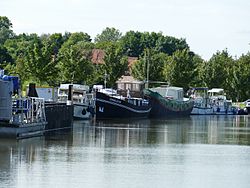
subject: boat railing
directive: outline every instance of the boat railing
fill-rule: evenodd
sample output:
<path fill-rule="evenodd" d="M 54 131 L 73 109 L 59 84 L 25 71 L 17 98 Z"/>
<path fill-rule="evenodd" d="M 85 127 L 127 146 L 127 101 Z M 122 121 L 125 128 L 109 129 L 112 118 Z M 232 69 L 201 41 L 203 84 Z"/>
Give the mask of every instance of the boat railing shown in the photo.
<path fill-rule="evenodd" d="M 27 98 L 13 98 L 12 103 L 12 116 L 11 123 L 20 124 L 37 123 L 42 122 L 46 122 L 45 109 L 45 105 L 44 100 L 43 98 L 29 97 Z"/>

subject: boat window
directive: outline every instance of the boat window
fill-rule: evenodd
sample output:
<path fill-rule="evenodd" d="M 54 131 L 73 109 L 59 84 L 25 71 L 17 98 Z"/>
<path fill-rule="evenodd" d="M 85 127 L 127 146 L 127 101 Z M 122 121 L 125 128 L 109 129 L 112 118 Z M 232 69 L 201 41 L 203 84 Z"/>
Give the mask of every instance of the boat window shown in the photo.
<path fill-rule="evenodd" d="M 62 95 L 68 95 L 68 91 L 66 90 L 59 90 L 59 94 Z"/>
<path fill-rule="evenodd" d="M 125 84 L 126 88 L 126 90 L 129 89 L 131 90 L 132 88 L 131 84 Z"/>
<path fill-rule="evenodd" d="M 148 106 L 149 102 L 148 101 L 144 99 L 142 102 L 143 107 L 144 106 Z"/>
<path fill-rule="evenodd" d="M 125 87 L 123 86 L 126 84 L 120 83 L 119 82 L 118 87 L 119 89 L 124 90 Z"/>
<path fill-rule="evenodd" d="M 133 84 L 133 90 L 136 91 L 140 91 L 140 87 L 139 86 L 141 85 L 137 84 Z"/>

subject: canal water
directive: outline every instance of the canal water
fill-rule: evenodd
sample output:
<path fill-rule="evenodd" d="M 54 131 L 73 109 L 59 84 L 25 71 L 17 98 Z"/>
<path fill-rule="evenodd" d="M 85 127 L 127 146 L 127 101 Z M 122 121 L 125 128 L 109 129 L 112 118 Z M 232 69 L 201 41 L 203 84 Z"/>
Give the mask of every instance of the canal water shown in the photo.
<path fill-rule="evenodd" d="M 181 118 L 153 120 L 119 120 L 90 122 L 92 121 L 76 121 L 72 130 L 63 131 L 41 137 L 26 139 L 17 141 L 5 139 L 0 139 L 0 188 L 7 188 L 18 187 L 23 188 L 47 188 L 51 187 L 56 188 L 126 188 L 160 188 L 164 187 L 177 188 L 249 188 L 250 184 L 250 116 L 193 116 L 186 118 Z"/>

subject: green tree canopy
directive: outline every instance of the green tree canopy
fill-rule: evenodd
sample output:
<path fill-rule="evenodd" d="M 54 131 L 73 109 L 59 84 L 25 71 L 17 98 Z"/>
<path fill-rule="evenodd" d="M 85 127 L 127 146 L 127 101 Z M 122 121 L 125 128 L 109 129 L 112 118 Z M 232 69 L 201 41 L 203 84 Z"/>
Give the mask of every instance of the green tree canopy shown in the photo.
<path fill-rule="evenodd" d="M 128 31 L 121 39 L 121 45 L 124 54 L 133 57 L 139 57 L 142 53 L 144 49 L 141 43 L 141 37 L 142 33 L 133 31 Z"/>
<path fill-rule="evenodd" d="M 136 78 L 140 80 L 146 80 L 147 74 L 147 65 L 149 69 L 149 80 L 152 81 L 165 81 L 164 72 L 163 73 L 165 65 L 167 62 L 167 55 L 163 53 L 158 53 L 154 50 L 146 49 L 144 51 L 144 55 L 136 62 L 133 64 L 132 69 L 132 75 Z"/>
<path fill-rule="evenodd" d="M 90 35 L 86 34 L 88 33 L 81 32 L 78 32 L 74 33 L 68 34 L 68 40 L 64 43 L 63 47 L 67 47 L 66 48 L 79 42 L 91 42 L 91 38 Z M 67 37 L 66 35 L 65 37 Z"/>
<path fill-rule="evenodd" d="M 7 50 L 3 45 L 0 45 L 0 68 L 3 69 L 5 65 L 6 66 L 8 63 L 12 63 L 13 61 L 12 57 L 11 56 Z"/>
<path fill-rule="evenodd" d="M 105 49 L 105 53 L 104 60 L 105 64 L 101 65 L 101 69 L 99 69 L 99 76 L 104 75 L 106 70 L 106 72 L 109 76 L 108 82 L 108 86 L 112 87 L 114 86 L 116 81 L 123 75 L 125 74 L 125 73 L 128 69 L 128 60 L 126 56 L 123 56 L 122 50 L 119 45 L 112 43 L 110 43 Z"/>
<path fill-rule="evenodd" d="M 108 42 L 116 42 L 121 38 L 122 34 L 120 31 L 112 27 L 113 28 L 106 27 L 102 32 L 102 33 L 97 35 L 95 39 L 96 44 L 97 43 Z"/>
<path fill-rule="evenodd" d="M 198 75 L 197 68 L 198 67 L 197 62 L 196 62 L 194 57 L 195 57 L 194 53 L 189 51 L 189 49 L 186 49 L 182 50 L 177 50 L 173 55 L 168 57 L 168 63 L 165 68 L 164 72 L 166 77 L 166 80 L 173 86 L 183 87 L 186 92 L 194 83 L 193 82 L 197 76 Z"/>
<path fill-rule="evenodd" d="M 10 20 L 5 16 L 0 16 L 0 45 L 3 45 L 6 40 L 11 38 L 15 35 L 14 34 L 12 30 L 12 24 Z"/>
<path fill-rule="evenodd" d="M 185 39 L 179 39 L 169 36 L 165 36 L 161 33 L 157 33 L 153 32 L 149 33 L 150 32 L 143 32 L 145 33 L 140 32 L 128 31 L 121 39 L 121 43 L 124 53 L 130 56 L 138 57 L 143 54 L 144 49 L 148 48 L 156 50 L 156 52 L 162 52 L 171 55 L 176 51 L 178 50 L 189 49 L 189 47 Z"/>
<path fill-rule="evenodd" d="M 244 54 L 236 61 L 236 65 L 234 68 L 234 76 L 236 85 L 235 90 L 235 97 L 237 100 L 244 101 L 248 99 L 249 99 L 250 93 L 250 84 L 249 86 L 250 80 L 250 51 L 248 54 L 244 55 Z"/>
<path fill-rule="evenodd" d="M 93 84 L 93 77 L 95 69 L 91 61 L 91 60 L 93 45 L 92 43 L 82 41 L 75 44 L 71 45 L 67 48 L 61 48 L 59 54 L 59 63 L 57 67 L 59 68 L 60 72 L 60 82 L 75 83 L 89 84 Z"/>
<path fill-rule="evenodd" d="M 30 75 L 32 80 L 40 84 L 44 84 L 55 85 L 55 81 L 57 77 L 56 60 L 54 56 L 53 46 L 53 44 L 45 43 L 44 45 L 39 37 L 35 38 L 37 39 L 34 39 L 28 49 L 28 54 L 26 58 L 27 64 L 27 71 Z"/>
<path fill-rule="evenodd" d="M 233 70 L 235 63 L 233 59 L 229 54 L 227 50 L 223 50 L 222 52 L 217 51 L 211 58 L 207 63 L 205 69 L 205 77 L 207 84 L 209 88 L 223 88 L 228 93 L 234 89 L 235 85 L 235 81 L 233 77 Z"/>
<path fill-rule="evenodd" d="M 13 64 L 7 64 L 5 68 L 9 73 L 14 74 L 19 76 L 22 81 L 22 83 L 24 83 L 30 79 L 30 75 L 28 69 L 27 59 L 29 51 L 29 47 L 32 45 L 32 41 L 39 37 L 35 34 L 31 34 L 29 35 L 25 34 L 21 34 L 19 35 L 7 40 L 6 41 L 4 45 L 8 52 L 12 58 L 14 62 Z"/>

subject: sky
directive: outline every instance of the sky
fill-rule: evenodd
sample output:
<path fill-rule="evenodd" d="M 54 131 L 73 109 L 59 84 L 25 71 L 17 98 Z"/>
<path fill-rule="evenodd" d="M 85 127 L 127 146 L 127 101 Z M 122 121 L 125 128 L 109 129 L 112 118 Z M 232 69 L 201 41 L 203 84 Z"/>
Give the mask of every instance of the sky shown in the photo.
<path fill-rule="evenodd" d="M 18 34 L 23 33 L 35 33 L 39 34 L 48 33 L 80 32 L 80 31 L 88 33 L 94 39 L 96 35 L 101 33 L 107 27 L 114 27 L 124 34 L 129 30 L 144 32 L 161 32 L 165 35 L 180 38 L 185 38 L 191 50 L 199 55 L 206 60 L 210 59 L 217 51 L 221 51 L 225 49 L 235 58 L 247 53 L 250 49 L 250 0 L 0 0 L 0 16 L 7 16 L 11 21 L 13 25 L 13 31 Z"/>

